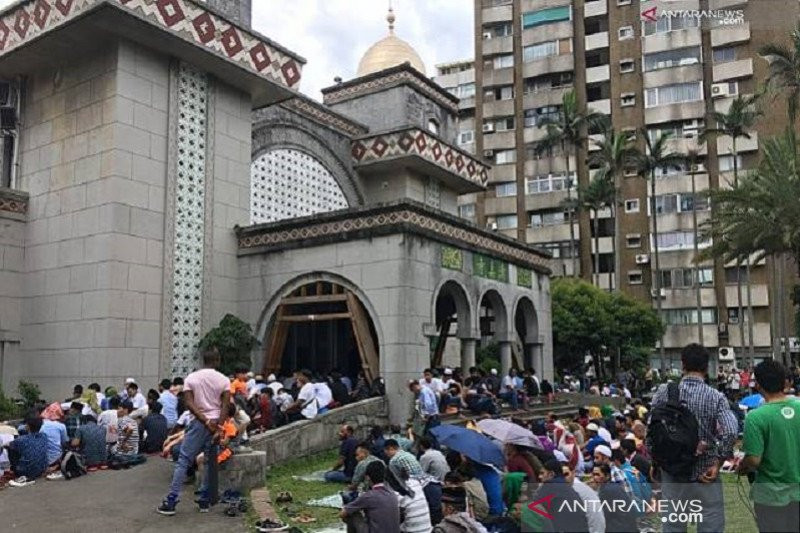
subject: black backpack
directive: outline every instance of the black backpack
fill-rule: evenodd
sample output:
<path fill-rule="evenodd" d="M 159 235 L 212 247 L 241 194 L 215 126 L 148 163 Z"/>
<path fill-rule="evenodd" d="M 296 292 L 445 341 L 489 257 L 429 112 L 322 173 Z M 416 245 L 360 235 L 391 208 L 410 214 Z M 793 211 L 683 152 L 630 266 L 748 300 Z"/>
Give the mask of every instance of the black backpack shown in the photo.
<path fill-rule="evenodd" d="M 69 480 L 86 474 L 87 472 L 82 456 L 77 453 L 68 450 L 61 459 L 60 468 L 62 474 L 66 480 Z"/>
<path fill-rule="evenodd" d="M 667 404 L 653 407 L 648 430 L 648 441 L 654 464 L 680 481 L 689 481 L 696 461 L 696 453 L 699 441 L 699 427 L 697 419 L 685 403 L 680 401 L 679 384 L 671 381 L 667 386 L 668 398 Z"/>

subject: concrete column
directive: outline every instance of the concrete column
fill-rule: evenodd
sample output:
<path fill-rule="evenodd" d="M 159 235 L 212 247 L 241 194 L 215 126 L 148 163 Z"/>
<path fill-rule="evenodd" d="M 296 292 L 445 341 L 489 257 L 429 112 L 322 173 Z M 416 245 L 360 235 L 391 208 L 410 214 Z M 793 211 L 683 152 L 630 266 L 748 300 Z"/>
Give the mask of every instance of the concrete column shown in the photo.
<path fill-rule="evenodd" d="M 545 371 L 544 366 L 544 356 L 543 345 L 539 343 L 530 345 L 530 349 L 532 362 L 533 366 L 536 371 L 538 376 L 543 376 Z"/>
<path fill-rule="evenodd" d="M 523 360 L 524 370 L 535 366 L 535 360 L 534 345 L 527 343 L 523 345 Z"/>
<path fill-rule="evenodd" d="M 499 348 L 501 367 L 501 375 L 503 376 L 507 375 L 510 368 L 512 364 L 512 358 L 511 341 L 501 341 L 499 344 Z"/>
<path fill-rule="evenodd" d="M 477 339 L 460 338 L 461 346 L 461 365 L 462 375 L 467 375 L 468 369 L 476 365 L 476 349 Z"/>

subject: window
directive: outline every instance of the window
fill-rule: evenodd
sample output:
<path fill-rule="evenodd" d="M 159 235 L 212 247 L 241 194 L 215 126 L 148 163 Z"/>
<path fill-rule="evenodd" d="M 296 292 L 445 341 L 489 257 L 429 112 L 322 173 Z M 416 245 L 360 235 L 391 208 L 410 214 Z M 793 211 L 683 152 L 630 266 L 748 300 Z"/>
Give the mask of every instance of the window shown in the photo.
<path fill-rule="evenodd" d="M 439 124 L 437 120 L 431 118 L 431 119 L 428 120 L 428 131 L 436 135 L 440 134 L 439 133 Z"/>
<path fill-rule="evenodd" d="M 497 100 L 509 100 L 513 98 L 513 86 L 505 86 L 497 89 L 496 88 Z"/>
<path fill-rule="evenodd" d="M 640 210 L 640 203 L 639 199 L 631 199 L 625 201 L 625 213 L 638 213 Z"/>
<path fill-rule="evenodd" d="M 552 174 L 533 177 L 526 179 L 526 194 L 540 194 L 566 190 L 568 185 L 573 191 L 575 188 L 575 173 L 571 172 L 571 179 L 567 180 L 566 173 L 556 174 Z"/>
<path fill-rule="evenodd" d="M 738 324 L 739 322 L 739 317 L 738 308 L 734 308 L 730 307 L 727 309 L 728 323 L 733 324 Z"/>
<path fill-rule="evenodd" d="M 513 67 L 513 54 L 507 54 L 505 55 L 499 55 L 494 57 L 493 62 L 493 69 L 499 69 L 504 68 Z"/>
<path fill-rule="evenodd" d="M 559 210 L 557 211 L 544 211 L 530 214 L 530 227 L 539 227 L 563 224 L 568 222 L 569 217 L 566 211 Z"/>
<path fill-rule="evenodd" d="M 505 197 L 516 196 L 517 192 L 517 187 L 516 182 L 502 182 L 495 185 L 495 191 L 496 197 Z"/>
<path fill-rule="evenodd" d="M 467 84 L 462 84 L 457 87 L 456 90 L 455 96 L 462 99 L 474 97 L 475 93 L 475 83 L 465 83 Z"/>
<path fill-rule="evenodd" d="M 641 248 L 641 234 L 626 234 L 626 248 Z"/>
<path fill-rule="evenodd" d="M 625 40 L 634 38 L 634 31 L 632 26 L 624 26 L 619 28 L 618 33 L 619 40 Z"/>
<path fill-rule="evenodd" d="M 713 269 L 709 268 L 703 268 L 699 269 L 693 268 L 675 268 L 677 269 L 660 270 L 661 278 L 661 287 L 668 289 L 688 289 L 697 287 L 698 281 L 701 287 L 709 287 L 713 286 Z"/>
<path fill-rule="evenodd" d="M 652 107 L 677 103 L 688 102 L 702 100 L 702 85 L 700 81 L 696 82 L 681 83 L 646 89 L 645 94 L 645 107 Z"/>
<path fill-rule="evenodd" d="M 620 6 L 629 5 L 631 4 L 631 0 L 617 0 L 617 5 Z"/>
<path fill-rule="evenodd" d="M 738 269 L 735 267 L 725 268 L 725 284 L 737 284 L 737 278 L 743 282 L 746 282 L 747 278 L 747 267 L 739 267 Z"/>
<path fill-rule="evenodd" d="M 635 106 L 636 100 L 634 93 L 623 93 L 621 96 L 621 106 L 626 107 Z"/>
<path fill-rule="evenodd" d="M 719 172 L 728 172 L 734 170 L 734 159 L 732 155 L 727 155 L 718 157 Z M 736 166 L 738 170 L 742 170 L 742 156 L 738 155 L 736 161 Z"/>
<path fill-rule="evenodd" d="M 690 231 L 676 231 L 670 232 L 659 233 L 657 242 L 659 251 L 690 250 L 694 248 L 694 234 Z M 711 245 L 709 240 L 702 240 L 698 242 L 698 248 L 705 248 Z"/>
<path fill-rule="evenodd" d="M 495 164 L 499 165 L 500 164 L 514 163 L 516 160 L 516 152 L 513 148 L 508 150 L 501 150 L 495 151 Z"/>
<path fill-rule="evenodd" d="M 488 39 L 492 38 L 510 36 L 513 34 L 513 25 L 510 21 L 497 24 L 484 26 L 484 39 Z"/>
<path fill-rule="evenodd" d="M 630 73 L 635 71 L 635 61 L 632 59 L 624 59 L 620 61 L 620 73 Z"/>
<path fill-rule="evenodd" d="M 459 145 L 463 145 L 468 144 L 474 142 L 474 130 L 468 130 L 466 131 L 460 132 L 458 142 Z"/>
<path fill-rule="evenodd" d="M 698 137 L 700 131 L 704 126 L 704 121 L 700 118 L 686 121 L 678 121 L 670 122 L 649 127 L 647 131 L 649 139 L 654 142 L 661 136 L 667 135 L 674 139 L 681 138 L 694 138 Z"/>
<path fill-rule="evenodd" d="M 689 212 L 693 210 L 704 211 L 709 209 L 709 202 L 707 197 L 702 195 L 693 196 L 689 193 L 684 193 L 680 194 L 671 194 L 656 196 L 656 214 L 678 213 Z"/>
<path fill-rule="evenodd" d="M 509 131 L 514 129 L 515 125 L 515 121 L 513 116 L 508 116 L 510 117 L 505 117 L 494 121 L 494 126 L 496 131 Z"/>
<path fill-rule="evenodd" d="M 643 275 L 641 270 L 635 270 L 631 271 L 628 271 L 628 283 L 631 285 L 639 285 L 643 283 Z"/>
<path fill-rule="evenodd" d="M 554 40 L 523 47 L 523 62 L 531 62 L 543 58 L 556 55 L 558 54 L 558 46 L 557 41 Z"/>
<path fill-rule="evenodd" d="M 571 9 L 569 5 L 549 8 L 523 14 L 522 19 L 523 29 L 527 29 L 563 21 L 571 20 Z"/>
<path fill-rule="evenodd" d="M 736 60 L 736 53 L 734 47 L 726 47 L 714 49 L 713 54 L 713 63 L 722 63 L 734 61 Z"/>
<path fill-rule="evenodd" d="M 681 309 L 670 309 L 662 311 L 662 318 L 666 325 L 676 326 L 687 325 L 694 325 L 698 324 L 698 316 L 697 309 L 693 308 L 685 308 Z M 716 308 L 702 308 L 699 317 L 702 324 L 717 324 L 717 312 Z"/>
<path fill-rule="evenodd" d="M 459 205 L 458 208 L 459 216 L 466 219 L 475 221 L 476 215 L 476 204 L 472 203 L 468 204 Z"/>
<path fill-rule="evenodd" d="M 674 17 L 666 16 L 659 17 L 657 21 L 643 21 L 643 35 L 648 36 L 658 33 L 662 33 L 684 29 L 699 27 L 699 17 L 684 17 L 679 15 Z"/>
<path fill-rule="evenodd" d="M 559 116 L 560 110 L 559 106 L 543 106 L 545 107 L 524 110 L 524 127 L 537 127 L 544 120 L 556 120 Z"/>
<path fill-rule="evenodd" d="M 498 215 L 496 219 L 497 229 L 513 229 L 517 227 L 517 216 L 513 214 L 508 214 L 506 215 Z"/>
<path fill-rule="evenodd" d="M 691 65 L 700 63 L 701 56 L 700 47 L 683 48 L 644 55 L 644 72 L 679 66 Z"/>
<path fill-rule="evenodd" d="M 570 245 L 569 241 L 561 241 L 557 242 L 550 242 L 541 244 L 540 247 L 548 251 L 552 254 L 554 259 L 563 259 L 572 257 L 572 249 Z M 577 248 L 576 251 L 577 254 Z"/>

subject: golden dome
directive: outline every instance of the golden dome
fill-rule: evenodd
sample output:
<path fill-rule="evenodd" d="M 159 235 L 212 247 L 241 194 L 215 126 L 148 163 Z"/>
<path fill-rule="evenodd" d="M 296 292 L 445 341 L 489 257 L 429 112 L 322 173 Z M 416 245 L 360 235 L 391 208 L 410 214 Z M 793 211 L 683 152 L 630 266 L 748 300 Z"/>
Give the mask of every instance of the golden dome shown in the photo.
<path fill-rule="evenodd" d="M 393 11 L 390 7 L 387 19 L 389 26 L 389 35 L 372 45 L 366 52 L 358 64 L 357 76 L 360 77 L 408 62 L 417 70 L 423 74 L 426 72 L 424 64 L 419 55 L 412 46 L 394 34 L 394 28 L 395 16 Z"/>

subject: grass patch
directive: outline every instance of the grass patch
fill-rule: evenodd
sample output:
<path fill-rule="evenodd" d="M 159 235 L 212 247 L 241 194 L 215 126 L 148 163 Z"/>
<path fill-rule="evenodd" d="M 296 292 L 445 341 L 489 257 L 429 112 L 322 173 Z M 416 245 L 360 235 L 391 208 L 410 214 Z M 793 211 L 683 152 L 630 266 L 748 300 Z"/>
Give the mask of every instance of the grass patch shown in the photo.
<path fill-rule="evenodd" d="M 293 497 L 293 502 L 286 504 L 274 504 L 275 509 L 281 519 L 288 524 L 297 526 L 306 531 L 312 531 L 328 526 L 339 524 L 338 509 L 311 507 L 304 505 L 307 501 L 329 496 L 343 489 L 344 485 L 321 482 L 312 482 L 297 480 L 291 476 L 308 474 L 325 469 L 329 469 L 336 461 L 338 450 L 332 450 L 274 466 L 268 471 L 266 484 L 273 501 L 281 491 L 290 491 Z M 301 512 L 313 516 L 317 521 L 306 526 L 291 521 L 292 516 Z"/>
<path fill-rule="evenodd" d="M 721 474 L 723 483 L 723 492 L 725 508 L 725 531 L 731 533 L 757 533 L 758 531 L 752 512 L 752 504 L 749 498 L 749 484 L 745 478 L 740 480 L 741 486 L 737 487 L 737 476 L 734 474 Z"/>

